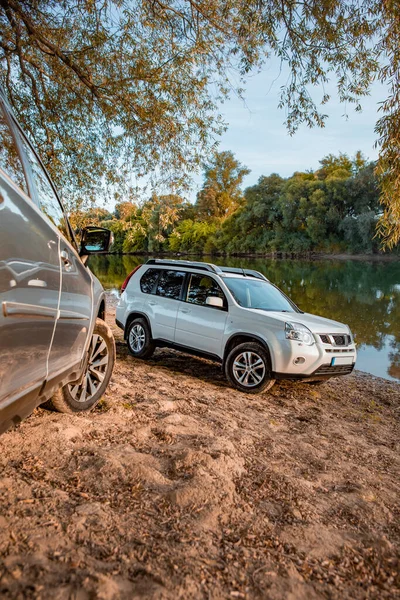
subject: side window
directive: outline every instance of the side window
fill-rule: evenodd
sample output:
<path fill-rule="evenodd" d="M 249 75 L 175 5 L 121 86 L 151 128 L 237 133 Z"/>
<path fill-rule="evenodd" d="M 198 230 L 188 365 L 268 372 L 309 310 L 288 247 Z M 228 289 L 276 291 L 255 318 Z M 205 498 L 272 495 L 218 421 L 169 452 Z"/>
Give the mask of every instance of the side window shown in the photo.
<path fill-rule="evenodd" d="M 173 271 L 162 271 L 159 278 L 157 289 L 157 295 L 169 298 L 175 299 L 179 299 L 181 291 L 185 276 L 185 272 Z"/>
<path fill-rule="evenodd" d="M 26 193 L 28 193 L 24 171 L 13 136 L 2 112 L 2 108 L 0 105 L 0 168 Z"/>
<path fill-rule="evenodd" d="M 52 222 L 61 232 L 68 239 L 70 238 L 66 222 L 66 218 L 57 197 L 54 192 L 49 180 L 45 172 L 30 147 L 25 143 L 25 150 L 32 169 L 32 174 L 38 197 L 41 209 Z"/>
<path fill-rule="evenodd" d="M 160 270 L 156 269 L 148 269 L 141 278 L 140 282 L 141 292 L 149 294 L 153 293 L 154 287 L 157 281 Z"/>
<path fill-rule="evenodd" d="M 190 277 L 186 301 L 190 303 L 201 305 L 206 305 L 206 299 L 211 296 L 214 297 L 218 297 L 222 299 L 226 308 L 227 302 L 224 294 L 218 283 L 213 278 L 199 274 L 192 274 Z"/>

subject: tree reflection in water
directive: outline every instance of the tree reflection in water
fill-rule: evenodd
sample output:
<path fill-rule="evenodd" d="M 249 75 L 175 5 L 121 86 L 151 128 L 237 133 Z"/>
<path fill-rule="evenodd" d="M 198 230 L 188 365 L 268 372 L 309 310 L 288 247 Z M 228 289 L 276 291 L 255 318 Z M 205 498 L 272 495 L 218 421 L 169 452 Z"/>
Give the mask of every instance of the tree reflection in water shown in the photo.
<path fill-rule="evenodd" d="M 380 351 L 380 372 L 373 371 L 381 376 L 400 380 L 400 262 L 342 261 L 329 260 L 323 261 L 315 261 L 252 259 L 213 257 L 196 257 L 197 260 L 208 260 L 216 264 L 255 269 L 260 271 L 292 298 L 302 310 L 343 322 L 348 324 L 354 333 L 360 354 L 358 366 L 362 370 L 362 356 L 369 357 L 370 361 L 373 350 Z M 125 255 L 91 256 L 90 266 L 105 288 L 119 290 L 126 276 L 138 265 L 146 261 L 148 257 Z"/>

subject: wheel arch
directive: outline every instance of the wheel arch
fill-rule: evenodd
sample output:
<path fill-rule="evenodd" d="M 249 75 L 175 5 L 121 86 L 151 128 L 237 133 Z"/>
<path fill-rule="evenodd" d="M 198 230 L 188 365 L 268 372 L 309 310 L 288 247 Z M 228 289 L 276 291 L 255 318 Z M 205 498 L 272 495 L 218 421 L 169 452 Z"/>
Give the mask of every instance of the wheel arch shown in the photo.
<path fill-rule="evenodd" d="M 103 320 L 104 322 L 105 318 L 105 302 L 104 297 L 100 302 L 97 314 L 97 318 L 99 318 Z"/>
<path fill-rule="evenodd" d="M 268 344 L 264 339 L 260 337 L 255 334 L 245 333 L 234 333 L 228 340 L 225 346 L 223 361 L 223 364 L 225 364 L 226 359 L 234 347 L 240 344 L 247 342 L 255 342 L 260 344 L 267 351 L 269 358 L 272 372 L 274 368 L 271 351 Z"/>
<path fill-rule="evenodd" d="M 152 330 L 149 318 L 146 314 L 139 311 L 135 311 L 131 313 L 130 313 L 128 317 L 127 318 L 124 331 L 124 339 L 128 338 L 127 337 L 127 333 L 132 322 L 134 320 L 137 318 L 143 318 L 146 322 L 148 326 L 150 331 L 151 337 L 152 339 Z"/>

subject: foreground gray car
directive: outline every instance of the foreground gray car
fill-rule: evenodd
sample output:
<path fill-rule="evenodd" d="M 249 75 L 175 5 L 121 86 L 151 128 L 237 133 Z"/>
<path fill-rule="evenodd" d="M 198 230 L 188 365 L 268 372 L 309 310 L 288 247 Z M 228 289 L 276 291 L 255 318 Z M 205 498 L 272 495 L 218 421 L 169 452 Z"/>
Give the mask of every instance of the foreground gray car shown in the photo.
<path fill-rule="evenodd" d="M 111 233 L 105 229 L 93 227 L 83 230 L 80 248 L 55 189 L 44 167 L 15 120 L 0 90 L 0 433 L 26 416 L 39 404 L 50 400 L 52 407 L 65 412 L 76 412 L 91 409 L 103 395 L 111 375 L 115 358 L 115 344 L 109 327 L 104 323 L 105 303 L 104 292 L 100 283 L 85 265 L 88 254 L 107 251 L 111 241 Z"/>

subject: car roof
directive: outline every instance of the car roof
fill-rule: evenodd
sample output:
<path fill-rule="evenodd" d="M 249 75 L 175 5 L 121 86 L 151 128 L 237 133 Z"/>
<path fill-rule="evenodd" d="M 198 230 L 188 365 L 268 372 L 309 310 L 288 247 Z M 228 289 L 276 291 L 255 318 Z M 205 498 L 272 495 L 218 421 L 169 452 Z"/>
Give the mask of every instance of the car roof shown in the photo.
<path fill-rule="evenodd" d="M 145 265 L 164 268 L 186 270 L 201 272 L 206 272 L 223 277 L 232 277 L 245 279 L 249 277 L 261 280 L 268 281 L 267 277 L 258 271 L 251 269 L 247 269 L 215 265 L 211 263 L 192 261 L 169 259 L 149 259 Z"/>

